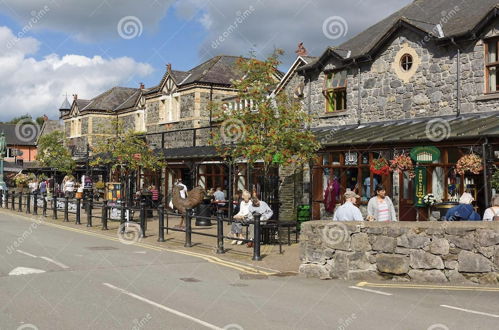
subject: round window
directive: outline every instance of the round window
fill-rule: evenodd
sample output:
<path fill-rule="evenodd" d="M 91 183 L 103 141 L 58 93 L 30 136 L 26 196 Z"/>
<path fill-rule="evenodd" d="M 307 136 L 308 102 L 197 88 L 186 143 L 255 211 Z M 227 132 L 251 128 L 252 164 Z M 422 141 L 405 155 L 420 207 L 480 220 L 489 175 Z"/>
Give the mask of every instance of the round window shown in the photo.
<path fill-rule="evenodd" d="M 413 59 L 412 55 L 408 54 L 404 54 L 401 59 L 400 62 L 401 67 L 404 71 L 408 71 L 412 68 L 413 64 Z"/>

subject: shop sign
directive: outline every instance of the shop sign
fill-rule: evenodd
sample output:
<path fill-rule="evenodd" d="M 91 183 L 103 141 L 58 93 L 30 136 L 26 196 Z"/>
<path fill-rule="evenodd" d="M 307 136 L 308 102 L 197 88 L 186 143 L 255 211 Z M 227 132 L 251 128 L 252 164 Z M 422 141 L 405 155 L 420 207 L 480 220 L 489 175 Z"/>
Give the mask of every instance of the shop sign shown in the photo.
<path fill-rule="evenodd" d="M 438 160 L 440 157 L 441 153 L 439 149 L 433 146 L 422 146 L 420 147 L 416 147 L 412 149 L 411 148 L 410 155 L 411 159 L 419 163 L 431 163 Z"/>
<path fill-rule="evenodd" d="M 424 167 L 416 167 L 415 170 L 415 181 L 414 179 L 415 184 L 414 201 L 414 205 L 417 207 L 425 207 L 426 205 L 424 202 L 424 196 L 426 195 L 427 189 L 426 172 L 426 168 Z"/>
<path fill-rule="evenodd" d="M 358 161 L 358 154 L 355 152 L 346 152 L 345 155 L 345 165 L 349 166 L 353 165 L 357 165 Z"/>

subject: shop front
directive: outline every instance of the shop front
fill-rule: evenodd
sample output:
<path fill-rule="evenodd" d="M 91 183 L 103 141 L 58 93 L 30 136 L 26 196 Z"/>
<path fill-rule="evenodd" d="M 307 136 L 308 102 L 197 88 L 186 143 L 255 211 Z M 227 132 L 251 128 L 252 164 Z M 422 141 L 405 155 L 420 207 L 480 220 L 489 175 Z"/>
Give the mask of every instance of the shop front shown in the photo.
<path fill-rule="evenodd" d="M 450 119 L 445 124 L 449 129 L 444 138 L 434 138 L 427 131 L 428 121 L 382 123 L 331 130 L 325 129 L 318 130 L 317 134 L 325 146 L 312 167 L 312 215 L 314 220 L 332 218 L 336 206 L 343 202 L 342 197 L 347 190 L 355 191 L 360 197 L 359 206 L 365 215 L 368 200 L 374 195 L 374 190 L 377 184 L 383 184 L 397 209 L 399 221 L 414 221 L 439 220 L 447 209 L 457 204 L 462 194 L 468 191 L 473 197 L 475 210 L 482 215 L 485 209 L 490 206 L 492 188 L 488 181 L 498 163 L 499 149 L 498 143 L 499 121 L 497 116 L 488 117 L 474 116 L 470 118 Z M 429 197 L 433 201 L 428 204 Z"/>

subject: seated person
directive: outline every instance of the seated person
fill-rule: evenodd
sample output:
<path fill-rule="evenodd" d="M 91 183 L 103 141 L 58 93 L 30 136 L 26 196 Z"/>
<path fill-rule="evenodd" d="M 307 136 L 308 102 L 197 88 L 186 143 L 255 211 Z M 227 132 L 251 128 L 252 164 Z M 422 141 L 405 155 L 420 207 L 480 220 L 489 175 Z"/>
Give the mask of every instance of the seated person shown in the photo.
<path fill-rule="evenodd" d="M 445 220 L 452 221 L 480 221 L 481 219 L 480 214 L 476 213 L 472 205 L 474 199 L 470 193 L 463 193 L 459 201 L 459 205 L 457 205 L 448 210 L 445 217 Z"/>
<path fill-rule="evenodd" d="M 484 213 L 483 220 L 486 221 L 493 221 L 498 219 L 499 217 L 499 195 L 495 195 L 492 199 L 492 206 L 485 211 Z"/>

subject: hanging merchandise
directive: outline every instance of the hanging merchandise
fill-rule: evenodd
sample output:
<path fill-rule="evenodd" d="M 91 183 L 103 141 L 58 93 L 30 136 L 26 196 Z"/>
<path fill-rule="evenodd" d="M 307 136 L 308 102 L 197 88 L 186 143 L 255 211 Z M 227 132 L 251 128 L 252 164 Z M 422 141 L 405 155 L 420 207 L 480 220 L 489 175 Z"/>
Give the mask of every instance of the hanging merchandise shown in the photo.
<path fill-rule="evenodd" d="M 370 165 L 370 170 L 373 174 L 378 175 L 389 175 L 391 170 L 388 162 L 385 158 L 381 157 L 380 158 L 374 159 L 373 160 Z"/>
<path fill-rule="evenodd" d="M 334 213 L 335 208 L 338 200 L 340 189 L 340 185 L 337 177 L 334 177 L 334 179 L 329 179 L 327 185 L 327 186 L 324 192 L 324 200 L 325 210 L 329 213 Z"/>
<path fill-rule="evenodd" d="M 460 175 L 464 175 L 465 173 L 469 172 L 476 175 L 483 171 L 483 162 L 482 158 L 475 154 L 471 154 L 463 156 L 457 161 L 456 166 L 456 173 Z"/>

